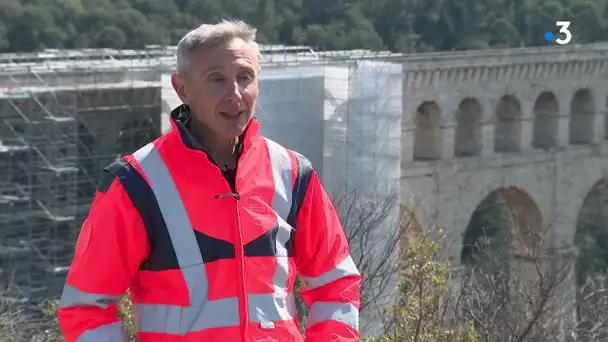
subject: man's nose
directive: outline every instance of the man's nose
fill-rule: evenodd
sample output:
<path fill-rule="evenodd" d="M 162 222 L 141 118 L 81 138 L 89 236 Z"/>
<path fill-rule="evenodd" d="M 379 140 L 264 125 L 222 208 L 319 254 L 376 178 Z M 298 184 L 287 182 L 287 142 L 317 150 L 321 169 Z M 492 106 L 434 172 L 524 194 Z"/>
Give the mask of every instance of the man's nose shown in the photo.
<path fill-rule="evenodd" d="M 227 89 L 228 95 L 227 93 L 228 100 L 232 102 L 235 101 L 241 101 L 242 99 L 241 87 L 237 81 L 230 82 L 229 89 Z"/>

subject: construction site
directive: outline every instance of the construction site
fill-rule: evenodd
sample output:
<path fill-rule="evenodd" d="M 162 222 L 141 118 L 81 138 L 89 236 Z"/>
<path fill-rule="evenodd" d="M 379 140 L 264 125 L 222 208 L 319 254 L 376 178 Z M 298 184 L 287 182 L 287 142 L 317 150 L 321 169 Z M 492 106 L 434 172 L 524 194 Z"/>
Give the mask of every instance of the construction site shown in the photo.
<path fill-rule="evenodd" d="M 0 277 L 9 297 L 21 298 L 53 297 L 60 293 L 73 253 L 74 245 L 80 226 L 86 217 L 103 168 L 117 158 L 133 150 L 160 135 L 161 90 L 159 82 L 129 79 L 125 75 L 126 69 L 104 73 L 70 67 L 70 62 L 29 55 L 29 59 L 17 60 L 12 56 L 1 57 L 0 72 L 0 167 L 2 175 L 0 186 Z"/>
<path fill-rule="evenodd" d="M 7 296 L 26 299 L 57 297 L 60 293 L 73 256 L 74 245 L 82 223 L 89 211 L 103 168 L 119 157 L 132 152 L 170 129 L 168 113 L 180 103 L 170 84 L 170 75 L 175 67 L 174 48 L 151 47 L 145 50 L 51 50 L 40 53 L 0 55 L 0 171 L 3 175 L 0 184 L 0 279 Z M 365 51 L 350 51 L 321 54 L 304 47 L 262 46 L 263 69 L 260 79 L 260 93 L 256 115 L 262 122 L 262 134 L 307 156 L 321 175 L 330 192 L 357 190 L 371 198 L 390 193 L 397 187 L 400 173 L 400 150 L 402 106 L 402 64 L 385 61 L 375 52 L 373 58 Z"/>

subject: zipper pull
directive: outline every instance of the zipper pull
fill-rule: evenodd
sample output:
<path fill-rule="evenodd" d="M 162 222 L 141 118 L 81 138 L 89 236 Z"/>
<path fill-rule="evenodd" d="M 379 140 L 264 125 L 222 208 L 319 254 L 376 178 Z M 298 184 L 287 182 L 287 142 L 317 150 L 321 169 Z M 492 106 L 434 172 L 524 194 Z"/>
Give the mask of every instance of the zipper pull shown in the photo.
<path fill-rule="evenodd" d="M 239 194 L 235 192 L 230 192 L 232 193 L 228 193 L 215 195 L 215 198 L 218 199 L 229 197 L 233 197 L 237 199 L 238 200 L 240 200 L 240 196 Z"/>

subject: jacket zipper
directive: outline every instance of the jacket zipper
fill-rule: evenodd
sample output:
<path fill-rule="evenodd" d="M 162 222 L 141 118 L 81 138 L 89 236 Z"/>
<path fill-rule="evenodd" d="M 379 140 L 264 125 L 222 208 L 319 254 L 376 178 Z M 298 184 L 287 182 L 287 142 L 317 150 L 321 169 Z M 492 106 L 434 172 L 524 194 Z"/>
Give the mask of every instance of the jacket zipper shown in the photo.
<path fill-rule="evenodd" d="M 239 210 L 238 205 L 238 200 L 234 199 L 237 201 L 236 211 L 238 228 L 239 240 L 238 252 L 240 275 L 240 288 L 242 296 L 242 301 L 241 314 L 240 314 L 243 326 L 243 341 L 252 340 L 249 329 L 249 315 L 248 308 L 249 306 L 248 301 L 247 290 L 245 284 L 245 277 L 244 256 L 243 237 L 241 227 L 241 222 Z"/>
<path fill-rule="evenodd" d="M 229 192 L 225 194 L 220 194 L 216 195 L 216 200 L 225 197 L 233 197 L 236 217 L 238 236 L 237 246 L 235 244 L 235 256 L 237 261 L 239 286 L 240 295 L 238 299 L 239 307 L 239 318 L 241 325 L 241 335 L 244 341 L 253 341 L 249 327 L 248 297 L 245 282 L 244 252 L 243 237 L 241 226 L 241 221 L 239 207 L 240 196 L 238 192 L 238 167 L 246 151 L 243 150 L 237 160 L 236 167 L 234 174 L 234 188 L 233 190 L 229 182 L 224 176 L 220 167 L 213 159 L 207 151 L 201 149 L 211 163 L 216 166 L 227 187 Z"/>
<path fill-rule="evenodd" d="M 237 226 L 238 240 L 238 244 L 235 249 L 238 266 L 239 290 L 240 290 L 241 298 L 239 298 L 240 318 L 242 329 L 242 335 L 243 341 L 252 340 L 249 330 L 249 320 L 248 303 L 247 290 L 245 284 L 244 250 L 243 239 L 239 206 L 239 197 L 234 197 L 235 205 L 235 209 Z M 235 172 L 234 187 L 234 192 L 238 195 L 237 176 L 238 170 L 238 166 Z M 227 185 L 230 189 L 230 184 Z"/>

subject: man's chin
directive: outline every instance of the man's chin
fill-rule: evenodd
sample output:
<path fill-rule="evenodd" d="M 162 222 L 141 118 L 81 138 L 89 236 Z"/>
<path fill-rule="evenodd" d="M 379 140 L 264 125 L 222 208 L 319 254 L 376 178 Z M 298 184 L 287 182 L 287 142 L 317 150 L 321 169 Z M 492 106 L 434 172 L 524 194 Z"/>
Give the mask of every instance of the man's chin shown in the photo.
<path fill-rule="evenodd" d="M 245 131 L 248 123 L 235 123 L 230 125 L 226 125 L 223 129 L 223 136 L 230 139 L 238 137 L 244 134 Z"/>

